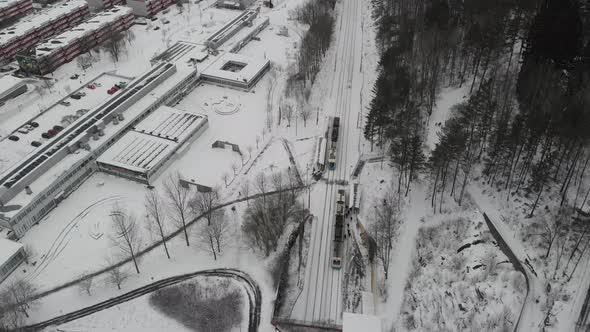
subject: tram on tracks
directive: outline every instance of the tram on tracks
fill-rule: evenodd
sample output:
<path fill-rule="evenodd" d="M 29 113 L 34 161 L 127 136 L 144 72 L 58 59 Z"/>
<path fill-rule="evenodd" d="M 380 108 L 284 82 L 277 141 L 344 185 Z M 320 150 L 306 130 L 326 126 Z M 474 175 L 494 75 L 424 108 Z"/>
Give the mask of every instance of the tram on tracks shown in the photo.
<path fill-rule="evenodd" d="M 345 210 L 346 202 L 345 190 L 339 189 L 337 193 L 336 210 L 336 215 L 334 227 L 334 235 L 332 247 L 333 247 L 332 253 L 331 266 L 336 269 L 340 269 L 342 265 L 342 261 L 344 236 L 344 228 Z"/>
<path fill-rule="evenodd" d="M 326 145 L 327 141 L 326 137 L 321 136 L 316 138 L 316 148 L 314 158 L 313 174 L 314 179 L 319 180 L 322 176 L 325 169 L 326 153 Z"/>
<path fill-rule="evenodd" d="M 340 118 L 335 116 L 334 118 L 330 118 L 331 122 L 330 149 L 328 159 L 329 170 L 335 170 L 336 166 L 337 143 L 339 134 Z"/>

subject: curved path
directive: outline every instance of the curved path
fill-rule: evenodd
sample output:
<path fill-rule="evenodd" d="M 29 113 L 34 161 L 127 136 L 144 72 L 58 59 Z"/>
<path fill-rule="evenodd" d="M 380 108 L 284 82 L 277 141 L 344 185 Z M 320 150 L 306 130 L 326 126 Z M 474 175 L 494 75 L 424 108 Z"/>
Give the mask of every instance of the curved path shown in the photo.
<path fill-rule="evenodd" d="M 91 306 L 42 322 L 25 327 L 21 330 L 28 331 L 38 331 L 47 327 L 64 324 L 126 302 L 166 287 L 198 277 L 218 277 L 231 278 L 237 280 L 245 289 L 248 296 L 249 306 L 249 316 L 248 331 L 253 332 L 257 331 L 260 323 L 261 297 L 261 292 L 257 283 L 247 274 L 241 271 L 234 269 L 212 269 L 166 278 L 136 289 L 119 296 L 112 298 Z"/>

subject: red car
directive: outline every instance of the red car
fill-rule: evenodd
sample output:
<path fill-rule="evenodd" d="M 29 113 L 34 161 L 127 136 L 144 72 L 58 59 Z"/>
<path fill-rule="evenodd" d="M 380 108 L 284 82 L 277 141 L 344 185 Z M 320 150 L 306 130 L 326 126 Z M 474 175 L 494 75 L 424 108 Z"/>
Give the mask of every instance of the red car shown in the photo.
<path fill-rule="evenodd" d="M 114 87 L 112 87 L 106 92 L 110 95 L 111 95 L 118 91 L 119 89 L 119 88 L 112 86 Z"/>

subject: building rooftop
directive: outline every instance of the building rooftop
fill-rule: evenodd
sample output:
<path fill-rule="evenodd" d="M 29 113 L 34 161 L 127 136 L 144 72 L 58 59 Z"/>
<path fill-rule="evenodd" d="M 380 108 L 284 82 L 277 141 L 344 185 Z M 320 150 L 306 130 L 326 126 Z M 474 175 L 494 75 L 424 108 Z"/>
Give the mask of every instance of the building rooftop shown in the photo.
<path fill-rule="evenodd" d="M 107 92 L 111 87 L 120 82 L 128 83 L 132 78 L 107 73 L 103 73 L 89 81 L 55 104 L 46 109 L 42 113 L 19 126 L 11 135 L 19 137 L 19 141 L 14 141 L 8 140 L 5 136 L 0 142 L 0 151 L 2 151 L 2 156 L 0 159 L 0 176 L 7 169 L 34 153 L 43 146 L 56 138 L 44 139 L 41 135 L 51 129 L 56 125 L 66 127 L 89 110 L 122 92 L 118 91 L 111 96 Z M 28 122 L 37 122 L 39 126 L 30 130 L 26 130 L 19 132 Z M 87 94 L 79 99 L 72 99 L 70 96 L 79 92 Z M 30 144 L 34 141 L 39 141 L 42 145 L 36 148 Z M 94 87 L 94 89 L 87 88 L 91 83 Z"/>
<path fill-rule="evenodd" d="M 145 172 L 157 165 L 171 154 L 207 119 L 203 116 L 179 110 L 165 106 L 161 106 L 145 119 L 140 122 L 133 131 L 128 132 L 116 143 L 98 158 L 98 162 L 115 166 L 139 172 Z"/>
<path fill-rule="evenodd" d="M 16 242 L 3 238 L 0 237 L 0 265 L 4 264 L 6 262 L 17 252 L 24 246 L 20 243 Z"/>
<path fill-rule="evenodd" d="M 132 13 L 132 9 L 130 7 L 122 6 L 114 6 L 113 8 L 102 11 L 84 22 L 71 29 L 51 38 L 44 42 L 37 45 L 35 51 L 35 56 L 44 56 L 49 54 L 56 50 L 68 45 L 72 42 L 85 36 L 107 25 L 118 20 L 123 17 Z"/>
<path fill-rule="evenodd" d="M 16 25 L 0 30 L 0 45 L 5 44 L 16 38 L 18 38 L 26 34 L 32 30 L 46 25 L 62 16 L 84 7 L 88 6 L 86 1 L 82 0 L 73 0 L 71 1 L 57 4 L 50 7 L 35 15 L 32 15 L 19 21 Z"/>
<path fill-rule="evenodd" d="M 0 78 L 0 95 L 2 95 L 2 93 L 15 87 L 15 86 L 24 82 L 25 81 L 21 79 L 10 75 L 6 75 L 1 77 Z"/>
<path fill-rule="evenodd" d="M 229 52 L 223 54 L 209 66 L 203 70 L 202 75 L 233 81 L 238 81 L 249 82 L 253 80 L 259 72 L 265 68 L 269 64 L 269 60 L 262 58 L 244 56 L 244 55 Z"/>
<path fill-rule="evenodd" d="M 0 10 L 4 10 L 3 9 L 8 7 L 14 4 L 15 3 L 23 1 L 21 0 L 0 0 Z M 31 1 L 33 0 L 28 0 Z"/>

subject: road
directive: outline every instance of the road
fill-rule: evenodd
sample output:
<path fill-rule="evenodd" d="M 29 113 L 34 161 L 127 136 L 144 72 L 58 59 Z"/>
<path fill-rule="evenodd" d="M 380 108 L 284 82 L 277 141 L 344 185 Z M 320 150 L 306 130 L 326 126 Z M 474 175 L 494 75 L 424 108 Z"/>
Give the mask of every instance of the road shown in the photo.
<path fill-rule="evenodd" d="M 332 241 L 334 229 L 336 196 L 338 189 L 348 189 L 336 184 L 341 180 L 348 180 L 353 166 L 359 155 L 357 142 L 360 133 L 357 124 L 360 111 L 360 95 L 363 75 L 360 71 L 362 36 L 361 22 L 362 4 L 361 0 L 344 0 L 335 27 L 335 53 L 331 80 L 327 80 L 330 92 L 324 108 L 327 115 L 340 116 L 340 132 L 338 144 L 336 170 L 326 172 L 327 181 L 321 181 L 315 185 L 310 209 L 315 218 L 312 224 L 311 239 L 303 290 L 295 304 L 291 319 L 310 323 L 342 325 L 342 307 L 343 297 L 342 290 L 343 274 L 346 269 L 344 265 L 339 269 L 332 269 L 331 264 Z M 345 240 L 344 252 L 349 244 Z M 332 66 L 331 61 L 326 64 Z"/>
<path fill-rule="evenodd" d="M 21 330 L 28 331 L 38 331 L 51 326 L 58 326 L 109 308 L 148 294 L 159 289 L 192 279 L 192 278 L 205 276 L 210 277 L 214 276 L 234 279 L 242 285 L 246 291 L 248 297 L 249 309 L 249 315 L 248 332 L 257 332 L 260 323 L 261 297 L 261 292 L 256 282 L 247 274 L 241 271 L 233 269 L 214 269 L 195 272 L 172 277 L 160 280 L 150 284 L 131 291 L 124 294 L 85 308 L 42 322 L 25 327 Z"/>

